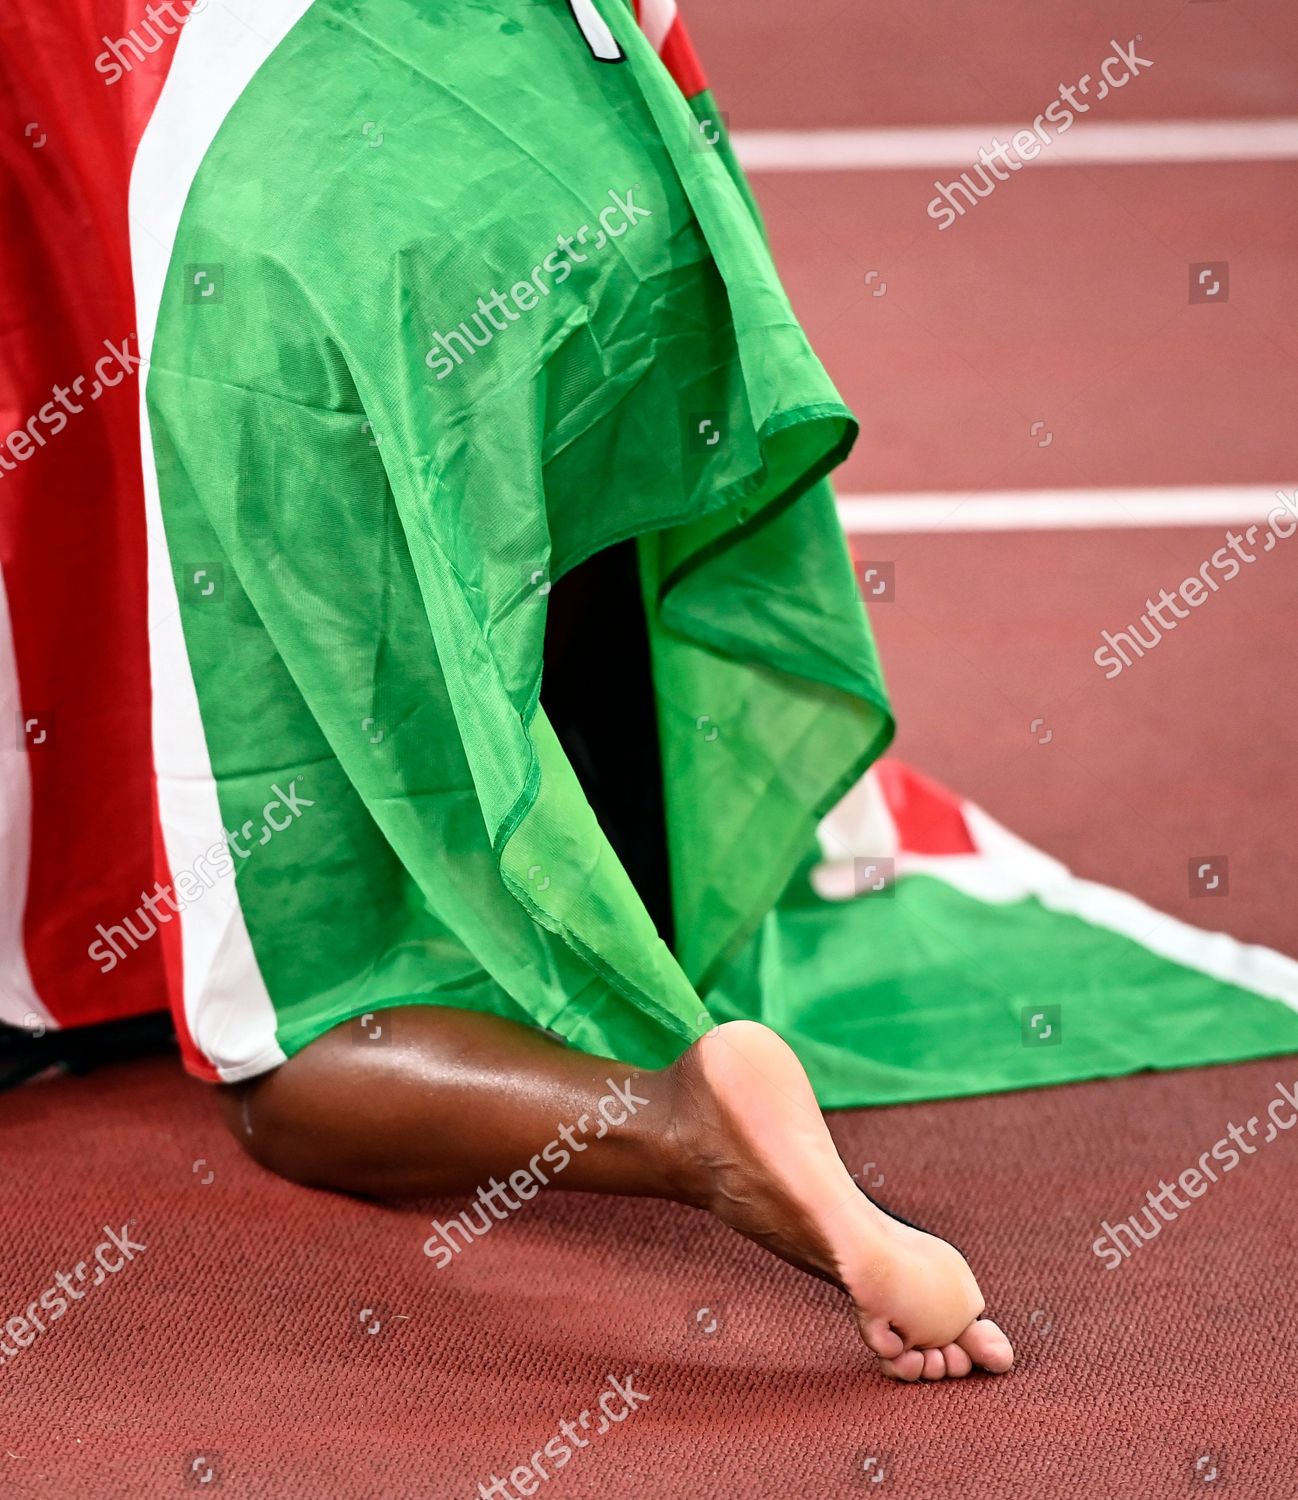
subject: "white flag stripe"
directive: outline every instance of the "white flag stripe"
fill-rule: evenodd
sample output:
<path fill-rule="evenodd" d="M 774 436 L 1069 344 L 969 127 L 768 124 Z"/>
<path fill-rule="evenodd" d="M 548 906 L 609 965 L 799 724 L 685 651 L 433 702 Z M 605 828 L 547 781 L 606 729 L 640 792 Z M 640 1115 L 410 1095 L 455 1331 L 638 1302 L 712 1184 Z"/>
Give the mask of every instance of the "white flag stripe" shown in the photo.
<path fill-rule="evenodd" d="M 994 906 L 1034 899 L 1049 910 L 1074 917 L 1127 938 L 1169 961 L 1298 1010 L 1298 962 L 1272 949 L 1241 943 L 1227 934 L 1200 929 L 1160 912 L 1126 892 L 1075 876 L 1063 863 L 1010 832 L 975 804 L 962 800 L 961 813 L 976 852 L 940 855 L 919 854 L 900 848 L 894 824 L 875 784 L 878 775 L 872 768 L 819 826 L 822 860 L 812 869 L 812 887 L 826 900 L 848 900 L 861 896 L 859 861 L 883 857 L 892 860 L 891 881 L 921 874 L 943 882 L 971 898 Z"/>
<path fill-rule="evenodd" d="M 224 0 L 224 4 L 191 13 L 180 35 L 169 73 L 136 155 L 130 186 L 131 247 L 140 346 L 151 353 L 161 296 L 183 207 L 201 162 L 224 119 L 258 69 L 309 6 L 310 0 Z M 145 496 L 149 538 L 149 612 L 153 705 L 153 742 L 164 844 L 172 873 L 189 868 L 225 834 L 178 607 L 171 561 L 167 552 L 142 380 L 140 413 Z M 253 951 L 231 872 L 202 900 L 185 907 L 181 917 L 184 1010 L 195 1045 L 227 1082 L 254 1075 L 284 1059 L 276 1038 L 276 1017 Z"/>
<path fill-rule="evenodd" d="M 970 894 L 989 900 L 1012 900 L 1031 895 L 1050 910 L 1070 915 L 1123 936 L 1172 962 L 1298 1009 L 1298 962 L 1268 948 L 1241 943 L 1225 933 L 1202 930 L 1159 912 L 1125 892 L 1074 876 L 1066 867 L 1007 830 L 974 804 L 964 803 L 963 814 L 979 855 L 965 858 L 969 871 L 978 866 L 992 874 L 998 893 L 988 884 L 981 891 L 973 874 L 958 878 L 950 871 L 956 859 L 946 859 L 946 877 Z M 912 856 L 898 863 L 898 876 L 929 866 L 936 863 Z"/>
<path fill-rule="evenodd" d="M 665 40 L 677 18 L 678 10 L 676 0 L 640 0 L 639 11 L 640 24 L 648 40 L 655 50 L 661 52 Z"/>

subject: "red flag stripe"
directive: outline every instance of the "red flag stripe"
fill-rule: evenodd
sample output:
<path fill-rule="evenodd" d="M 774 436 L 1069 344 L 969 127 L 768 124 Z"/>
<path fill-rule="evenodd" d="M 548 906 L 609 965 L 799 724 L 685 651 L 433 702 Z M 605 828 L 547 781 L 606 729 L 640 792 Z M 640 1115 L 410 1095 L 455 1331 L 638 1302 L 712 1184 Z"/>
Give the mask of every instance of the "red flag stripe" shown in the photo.
<path fill-rule="evenodd" d="M 678 11 L 677 0 L 635 0 L 636 15 L 647 38 L 660 55 L 686 97 L 690 98 L 706 89 L 707 83 L 702 67 Z"/>
<path fill-rule="evenodd" d="M 166 1007 L 162 954 L 151 944 L 105 974 L 87 953 L 99 923 L 114 925 L 152 888 L 155 876 L 149 832 L 153 818 L 144 568 L 144 532 L 132 336 L 135 325 L 126 212 L 128 175 L 136 141 L 152 109 L 175 42 L 132 13 L 122 0 L 98 0 L 90 6 L 10 7 L 0 24 L 0 40 L 11 76 L 4 107 L 9 232 L 0 243 L 0 351 L 14 381 L 2 403 L 7 418 L 0 445 L 0 560 L 5 568 L 23 723 L 36 720 L 26 751 L 30 790 L 30 860 L 25 894 L 24 945 L 34 988 L 59 1024 L 89 1023 Z M 110 83 L 115 49 L 128 66 Z"/>
<path fill-rule="evenodd" d="M 956 855 L 977 852 L 966 822 L 962 801 L 944 787 L 899 761 L 885 758 L 870 771 L 877 779 L 896 830 L 898 853 L 933 855 Z"/>

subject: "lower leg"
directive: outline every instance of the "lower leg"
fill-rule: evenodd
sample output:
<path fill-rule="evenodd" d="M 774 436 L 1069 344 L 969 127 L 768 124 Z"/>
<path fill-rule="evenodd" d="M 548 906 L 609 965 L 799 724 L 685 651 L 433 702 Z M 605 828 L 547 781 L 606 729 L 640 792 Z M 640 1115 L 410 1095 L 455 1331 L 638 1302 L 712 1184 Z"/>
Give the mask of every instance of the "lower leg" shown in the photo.
<path fill-rule="evenodd" d="M 415 1006 L 380 1013 L 389 1040 L 372 1043 L 358 1038 L 354 1023 L 326 1033 L 271 1074 L 221 1090 L 228 1124 L 256 1160 L 290 1180 L 364 1196 L 406 1198 L 465 1192 L 524 1167 L 553 1140 L 560 1143 L 539 1166 L 570 1190 L 687 1199 L 689 1175 L 675 1142 L 675 1078 L 671 1070 L 647 1072 L 570 1049 L 538 1031 L 491 1015 L 436 1006 Z M 556 1172 L 554 1164 L 566 1154 L 570 1161 Z"/>
<path fill-rule="evenodd" d="M 735 1022 L 710 1032 L 667 1069 L 652 1072 L 575 1052 L 528 1028 L 491 1016 L 436 1007 L 414 1007 L 384 1013 L 391 1041 L 359 1044 L 349 1027 L 327 1033 L 269 1076 L 222 1091 L 229 1124 L 256 1160 L 294 1181 L 370 1196 L 404 1196 L 467 1193 L 525 1170 L 531 1180 L 577 1190 L 664 1197 L 705 1209 L 788 1262 L 841 1286 L 851 1296 L 860 1333 L 890 1375 L 909 1380 L 967 1374 L 974 1363 L 996 1371 L 1009 1367 L 1013 1352 L 994 1324 L 980 1320 L 984 1304 L 971 1272 L 953 1246 L 888 1216 L 860 1192 L 839 1159 L 802 1067 L 784 1042 L 757 1023 Z"/>

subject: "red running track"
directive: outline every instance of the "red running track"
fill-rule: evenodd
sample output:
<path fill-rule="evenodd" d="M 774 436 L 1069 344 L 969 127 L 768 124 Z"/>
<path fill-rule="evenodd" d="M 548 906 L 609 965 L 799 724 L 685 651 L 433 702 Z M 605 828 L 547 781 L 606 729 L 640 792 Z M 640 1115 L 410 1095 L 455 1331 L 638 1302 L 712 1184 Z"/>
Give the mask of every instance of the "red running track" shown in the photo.
<path fill-rule="evenodd" d="M 1010 1376 L 900 1388 L 873 1373 L 838 1296 L 691 1210 L 659 1203 L 544 1193 L 440 1270 L 421 1252 L 432 1219 L 460 1212 L 458 1200 L 394 1210 L 295 1188 L 255 1168 L 217 1122 L 209 1093 L 167 1061 L 137 1064 L 91 1080 L 31 1085 L 5 1104 L 0 1215 L 25 1229 L 6 1251 L 0 1316 L 16 1313 L 127 1219 L 144 1250 L 1 1366 L 0 1492 L 17 1500 L 139 1500 L 188 1494 L 188 1466 L 207 1458 L 214 1496 L 456 1500 L 524 1462 L 596 1401 L 610 1373 L 650 1398 L 536 1489 L 560 1500 L 717 1500 L 898 1494 L 917 1498 L 1172 1497 L 1195 1493 L 1195 1462 L 1205 1456 L 1226 1483 L 1207 1492 L 1263 1500 L 1292 1495 L 1298 1467 L 1298 1379 L 1292 1184 L 1298 1139 L 1284 1135 L 1239 1165 L 1114 1271 L 1091 1251 L 1101 1225 L 1136 1213 L 1161 1177 L 1175 1178 L 1236 1123 L 1262 1113 L 1278 1082 L 1298 1089 L 1298 1064 L 1274 1061 L 833 1117 L 841 1151 L 889 1203 L 950 1235 L 966 1252 L 1020 1355 Z M 872 1456 L 886 1478 L 869 1486 L 863 1462 Z"/>

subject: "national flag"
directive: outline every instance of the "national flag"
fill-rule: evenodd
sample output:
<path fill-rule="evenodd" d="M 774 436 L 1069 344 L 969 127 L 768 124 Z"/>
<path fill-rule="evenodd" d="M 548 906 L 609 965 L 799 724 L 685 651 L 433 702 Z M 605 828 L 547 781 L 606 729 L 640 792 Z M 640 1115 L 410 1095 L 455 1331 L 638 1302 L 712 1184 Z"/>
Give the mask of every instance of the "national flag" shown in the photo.
<path fill-rule="evenodd" d="M 0 20 L 13 85 L 5 148 L 12 163 L 0 346 L 7 375 L 0 411 L 0 734 L 0 1021 L 44 1028 L 141 1014 L 170 997 L 190 1069 L 228 1081 L 263 1072 L 338 1022 L 421 1000 L 491 1010 L 648 1065 L 666 1061 L 718 1016 L 755 1014 L 794 1039 L 827 1104 L 920 1097 L 1287 1050 L 1295 1045 L 1292 964 L 1224 939 L 1146 938 L 1124 897 L 1098 897 L 902 767 L 874 763 L 893 731 L 882 678 L 825 477 L 856 429 L 792 315 L 674 0 L 601 0 L 427 9 L 381 0 L 243 0 L 148 9 L 100 0 Z M 592 550 L 638 536 L 663 751 L 677 946 L 668 952 L 602 833 L 537 700 L 548 588 Z"/>

